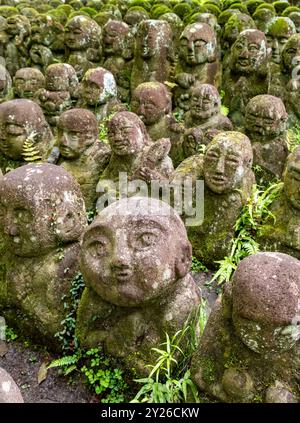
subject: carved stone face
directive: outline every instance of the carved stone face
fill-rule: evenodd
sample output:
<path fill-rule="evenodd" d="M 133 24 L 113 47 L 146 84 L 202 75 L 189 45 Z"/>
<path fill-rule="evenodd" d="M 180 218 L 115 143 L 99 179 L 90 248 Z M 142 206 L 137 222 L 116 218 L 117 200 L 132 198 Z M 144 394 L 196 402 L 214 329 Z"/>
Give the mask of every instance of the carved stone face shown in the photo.
<path fill-rule="evenodd" d="M 211 191 L 217 194 L 226 194 L 238 188 L 242 180 L 246 173 L 251 167 L 253 156 L 251 144 L 248 138 L 244 135 L 238 132 L 231 132 L 229 131 L 218 134 L 209 145 L 204 156 L 204 177 L 205 183 Z"/>
<path fill-rule="evenodd" d="M 43 114 L 42 109 L 34 102 L 30 100 L 20 99 L 3 102 L 0 106 L 0 152 L 14 160 L 18 160 L 22 159 L 23 147 L 25 141 L 29 139 L 37 143 L 40 142 L 47 144 L 52 138 L 52 134 Z"/>
<path fill-rule="evenodd" d="M 40 15 L 35 19 L 35 23 L 32 24 L 31 33 L 31 40 L 33 44 L 43 45 L 44 46 L 49 47 L 56 41 L 59 36 L 62 36 L 64 30 L 63 26 L 54 20 L 51 16 L 47 15 Z"/>
<path fill-rule="evenodd" d="M 201 144 L 203 140 L 203 133 L 200 128 L 191 128 L 185 131 L 182 147 L 183 147 L 183 152 L 185 157 L 189 157 L 194 155 L 198 153 L 198 149 Z"/>
<path fill-rule="evenodd" d="M 138 197 L 134 197 L 115 202 L 101 212 L 85 234 L 82 247 L 81 260 L 81 269 L 87 285 L 106 301 L 122 307 L 140 306 L 156 299 L 164 297 L 173 290 L 177 280 L 185 276 L 188 272 L 191 260 L 191 248 L 187 238 L 185 229 L 177 214 L 168 205 L 157 200 Z"/>
<path fill-rule="evenodd" d="M 261 31 L 249 29 L 242 32 L 238 37 L 231 50 L 231 69 L 241 74 L 249 74 L 257 72 L 260 67 L 265 63 L 268 57 L 267 43 L 265 35 Z"/>
<path fill-rule="evenodd" d="M 292 154 L 290 154 L 287 160 L 286 168 L 284 176 L 284 188 L 286 195 L 289 202 L 294 208 L 300 210 L 300 149 L 299 147 L 294 150 Z"/>
<path fill-rule="evenodd" d="M 23 98 L 29 98 L 33 97 L 37 90 L 41 88 L 44 88 L 45 84 L 45 79 L 43 74 L 38 69 L 30 68 L 22 68 L 17 71 L 14 77 L 13 81 L 14 93 L 16 97 Z"/>
<path fill-rule="evenodd" d="M 139 24 L 138 31 L 136 37 L 136 54 L 144 59 L 148 59 L 154 56 L 162 49 L 168 47 L 168 43 L 172 42 L 172 34 L 171 29 L 168 23 L 164 21 L 158 20 L 146 20 L 148 21 L 143 21 Z"/>
<path fill-rule="evenodd" d="M 281 99 L 270 95 L 260 95 L 251 99 L 246 108 L 245 121 L 245 127 L 247 134 L 251 135 L 255 139 L 261 140 L 261 141 L 270 139 L 280 135 L 286 130 L 287 114 L 283 103 Z"/>
<path fill-rule="evenodd" d="M 268 45 L 272 50 L 272 56 L 271 60 L 275 63 L 279 64 L 281 61 L 281 54 L 284 47 L 290 37 L 296 33 L 295 27 L 293 23 L 289 18 L 281 17 L 277 17 L 271 22 L 266 34 Z"/>
<path fill-rule="evenodd" d="M 251 256 L 242 261 L 234 275 L 233 282 L 233 323 L 237 335 L 247 347 L 258 353 L 273 353 L 290 350 L 300 338 L 299 317 L 300 283 L 300 262 L 294 258 L 282 253 L 261 253 Z"/>
<path fill-rule="evenodd" d="M 108 139 L 112 150 L 116 155 L 121 156 L 134 155 L 138 153 L 143 149 L 144 145 L 144 135 L 146 131 L 145 127 L 142 121 L 134 113 L 128 112 L 119 112 L 109 121 L 108 128 Z"/>
<path fill-rule="evenodd" d="M 58 132 L 57 137 L 60 153 L 62 157 L 69 160 L 78 159 L 85 150 L 92 144 L 97 141 L 98 129 L 97 119 L 95 117 L 92 112 L 84 109 L 70 109 L 61 115 L 58 121 Z"/>
<path fill-rule="evenodd" d="M 36 164 L 23 166 L 8 173 L 1 181 L 0 198 L 1 231 L 4 235 L 4 242 L 6 247 L 12 254 L 22 257 L 36 257 L 41 256 L 58 247 L 60 244 L 78 240 L 84 228 L 86 219 L 83 199 L 78 183 L 64 170 L 58 166 L 47 164 Z"/>
<path fill-rule="evenodd" d="M 218 114 L 220 110 L 221 101 L 220 96 L 217 90 L 214 86 L 207 84 L 202 84 L 191 89 L 190 108 L 191 116 L 196 119 L 202 120 L 203 119 L 207 119 L 214 115 Z"/>
<path fill-rule="evenodd" d="M 285 45 L 282 52 L 282 60 L 284 69 L 288 71 L 290 74 L 300 63 L 300 34 L 296 34 L 292 36 L 291 36 Z"/>
<path fill-rule="evenodd" d="M 101 37 L 101 29 L 96 22 L 89 18 L 85 16 L 75 16 L 74 18 L 70 19 L 67 23 L 65 27 L 65 32 L 64 41 L 66 46 L 71 50 L 84 50 L 90 47 L 95 48 L 100 43 Z"/>
<path fill-rule="evenodd" d="M 118 21 L 114 21 L 110 20 L 103 28 L 103 35 L 104 53 L 107 55 L 118 55 L 122 53 L 122 51 L 125 47 L 125 38 L 129 31 L 129 27 L 126 23 Z"/>
<path fill-rule="evenodd" d="M 25 34 L 25 30 L 29 34 L 30 22 L 25 16 L 19 15 L 15 15 L 7 18 L 6 21 L 5 30 L 9 35 L 14 36 L 19 34 L 23 31 Z"/>
<path fill-rule="evenodd" d="M 46 85 L 46 89 L 50 91 L 67 91 L 71 90 L 73 95 L 73 91 L 77 89 L 78 81 L 75 70 L 71 65 L 63 63 L 59 63 L 57 64 L 53 64 L 47 67 L 45 73 Z"/>
<path fill-rule="evenodd" d="M 162 84 L 158 82 L 148 82 L 139 85 L 134 91 L 131 104 L 133 112 L 137 114 L 146 125 L 150 125 L 160 121 L 160 119 L 171 111 L 171 98 L 166 87 Z"/>
<path fill-rule="evenodd" d="M 83 77 L 80 89 L 80 97 L 84 103 L 90 106 L 95 106 L 100 104 L 104 104 L 110 99 L 117 96 L 117 88 L 115 80 L 111 72 L 108 71 L 103 68 L 97 68 L 88 70 Z"/>
<path fill-rule="evenodd" d="M 210 26 L 204 23 L 193 23 L 195 24 L 188 25 L 183 32 L 180 37 L 180 51 L 184 61 L 188 64 L 192 66 L 202 64 L 213 61 L 215 54 L 216 44 L 216 40 L 214 32 Z"/>

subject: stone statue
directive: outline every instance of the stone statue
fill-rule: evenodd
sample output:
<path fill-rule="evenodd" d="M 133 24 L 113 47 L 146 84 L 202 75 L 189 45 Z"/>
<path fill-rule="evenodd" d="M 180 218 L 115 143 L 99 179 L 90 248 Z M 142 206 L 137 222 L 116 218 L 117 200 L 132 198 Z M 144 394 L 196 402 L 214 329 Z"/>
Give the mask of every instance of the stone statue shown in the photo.
<path fill-rule="evenodd" d="M 86 286 L 79 306 L 76 333 L 81 345 L 89 348 L 103 345 L 106 351 L 113 356 L 124 359 L 126 365 L 130 368 L 134 367 L 139 374 L 148 373 L 145 364 L 153 362 L 153 353 L 150 348 L 159 346 L 164 340 L 166 332 L 170 335 L 181 329 L 188 316 L 200 304 L 200 295 L 194 281 L 188 273 L 191 262 L 191 247 L 183 224 L 177 213 L 168 204 L 158 200 L 141 197 L 131 197 L 114 203 L 102 211 L 85 233 L 81 253 L 81 270 L 85 280 Z"/>
<path fill-rule="evenodd" d="M 283 17 L 275 17 L 270 23 L 267 29 L 266 34 L 268 45 L 272 50 L 271 61 L 276 64 L 280 64 L 281 60 L 281 54 L 284 46 L 288 40 L 292 35 L 296 34 L 296 29 L 294 24 L 289 18 Z"/>
<path fill-rule="evenodd" d="M 13 89 L 15 98 L 25 98 L 32 99 L 38 90 L 45 87 L 45 78 L 43 74 L 40 70 L 33 68 L 28 67 L 17 70 L 13 79 Z"/>
<path fill-rule="evenodd" d="M 192 360 L 191 375 L 198 387 L 223 402 L 235 402 L 294 403 L 300 401 L 299 390 L 299 345 L 300 263 L 297 259 L 278 252 L 266 252 L 252 255 L 242 260 L 234 274 L 232 284 L 227 285 L 221 298 L 217 302 L 211 313 L 198 349 Z"/>

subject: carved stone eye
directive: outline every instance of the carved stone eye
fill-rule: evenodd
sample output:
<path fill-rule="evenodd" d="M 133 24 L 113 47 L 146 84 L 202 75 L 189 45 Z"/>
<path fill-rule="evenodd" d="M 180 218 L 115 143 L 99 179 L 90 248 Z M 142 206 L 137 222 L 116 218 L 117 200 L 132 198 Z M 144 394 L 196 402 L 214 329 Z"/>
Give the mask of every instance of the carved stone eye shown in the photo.
<path fill-rule="evenodd" d="M 158 234 L 151 232 L 144 232 L 138 235 L 137 235 L 133 241 L 133 244 L 134 248 L 139 249 L 144 249 L 152 246 L 156 243 L 158 238 Z"/>

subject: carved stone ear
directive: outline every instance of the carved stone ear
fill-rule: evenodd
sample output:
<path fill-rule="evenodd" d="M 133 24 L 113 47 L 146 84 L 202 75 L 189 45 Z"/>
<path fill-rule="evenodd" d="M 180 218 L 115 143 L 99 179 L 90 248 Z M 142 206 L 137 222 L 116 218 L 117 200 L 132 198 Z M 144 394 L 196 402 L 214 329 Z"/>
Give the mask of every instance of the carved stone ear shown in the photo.
<path fill-rule="evenodd" d="M 178 254 L 176 258 L 175 267 L 176 265 L 176 276 L 180 279 L 186 276 L 190 269 L 191 264 L 192 260 L 192 247 L 190 243 L 191 242 L 186 242 L 183 244 L 179 245 L 179 250 Z"/>
<path fill-rule="evenodd" d="M 84 216 L 81 216 L 77 209 L 75 207 L 73 211 L 71 208 L 66 208 L 62 205 L 57 207 L 57 215 L 54 226 L 56 235 L 59 240 L 64 243 L 75 241 L 79 240 L 83 230 L 84 230 Z"/>

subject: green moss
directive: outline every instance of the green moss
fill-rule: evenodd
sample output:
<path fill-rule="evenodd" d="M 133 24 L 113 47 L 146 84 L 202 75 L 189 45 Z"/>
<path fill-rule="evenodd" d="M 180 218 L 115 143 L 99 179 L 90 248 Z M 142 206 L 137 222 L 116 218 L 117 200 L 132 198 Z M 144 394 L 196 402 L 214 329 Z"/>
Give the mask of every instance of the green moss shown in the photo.
<path fill-rule="evenodd" d="M 204 11 L 207 13 L 211 13 L 218 17 L 220 15 L 221 11 L 216 5 L 212 4 L 205 4 L 204 7 Z"/>
<path fill-rule="evenodd" d="M 199 357 L 198 359 L 199 365 L 200 368 L 201 366 L 203 380 L 204 379 L 207 383 L 211 383 L 216 381 L 216 368 L 215 364 L 213 360 L 207 357 Z"/>
<path fill-rule="evenodd" d="M 282 14 L 283 17 L 289 17 L 290 14 L 295 12 L 298 13 L 300 12 L 300 8 L 295 6 L 289 6 L 291 7 L 287 7 Z"/>
<path fill-rule="evenodd" d="M 56 9 L 60 11 L 60 10 L 64 12 L 68 17 L 74 10 L 69 4 L 63 4 L 65 5 L 61 5 Z"/>
<path fill-rule="evenodd" d="M 289 18 L 283 17 L 277 17 L 272 22 L 268 28 L 268 34 L 275 37 L 285 36 L 288 34 L 290 36 L 296 33 L 296 31 L 295 27 L 293 23 Z"/>
<path fill-rule="evenodd" d="M 155 5 L 151 10 L 151 15 L 154 19 L 158 19 L 159 17 L 160 16 L 165 13 L 172 13 L 172 10 L 166 6 L 164 5 Z"/>
<path fill-rule="evenodd" d="M 251 1 L 246 1 L 245 3 L 250 14 L 253 15 L 258 6 L 264 3 L 266 3 L 262 0 L 249 0 Z"/>
<path fill-rule="evenodd" d="M 218 22 L 221 26 L 225 26 L 226 22 L 227 23 L 231 16 L 238 13 L 239 12 L 235 9 L 230 9 L 225 11 L 224 11 L 220 14 L 218 18 Z"/>
<path fill-rule="evenodd" d="M 129 3 L 130 9 L 133 7 L 137 6 L 142 8 L 143 9 L 148 12 L 150 12 L 152 6 L 150 1 L 140 0 L 134 0 Z"/>
<path fill-rule="evenodd" d="M 265 3 L 263 3 L 257 7 L 255 11 L 256 13 L 259 10 L 264 9 L 268 9 L 275 13 L 276 15 L 276 12 L 275 7 L 271 4 Z"/>
<path fill-rule="evenodd" d="M 2 17 L 7 18 L 16 14 L 18 14 L 18 9 L 14 7 L 8 6 L 0 6 L 0 16 L 4 16 Z"/>
<path fill-rule="evenodd" d="M 89 17 L 91 16 L 87 13 L 82 11 L 77 10 L 79 11 L 75 11 L 70 14 L 68 18 L 69 20 L 75 17 L 76 16 L 85 16 Z"/>
<path fill-rule="evenodd" d="M 174 12 L 175 13 L 182 19 L 187 15 L 191 14 L 193 10 L 192 11 L 192 7 L 188 4 L 186 3 L 182 3 L 177 5 L 176 5 L 173 10 Z"/>
<path fill-rule="evenodd" d="M 289 3 L 281 1 L 275 1 L 277 2 L 273 2 L 273 6 L 274 6 L 276 11 L 278 15 L 281 15 L 284 10 L 289 6 Z"/>
<path fill-rule="evenodd" d="M 80 12 L 84 12 L 85 13 L 91 17 L 94 17 L 97 13 L 97 11 L 95 9 L 86 7 L 82 7 L 81 9 L 80 7 Z"/>
<path fill-rule="evenodd" d="M 83 8 L 83 5 L 80 0 L 72 0 L 69 4 L 74 10 L 79 10 L 82 6 Z M 71 15 L 70 13 L 69 17 Z"/>

